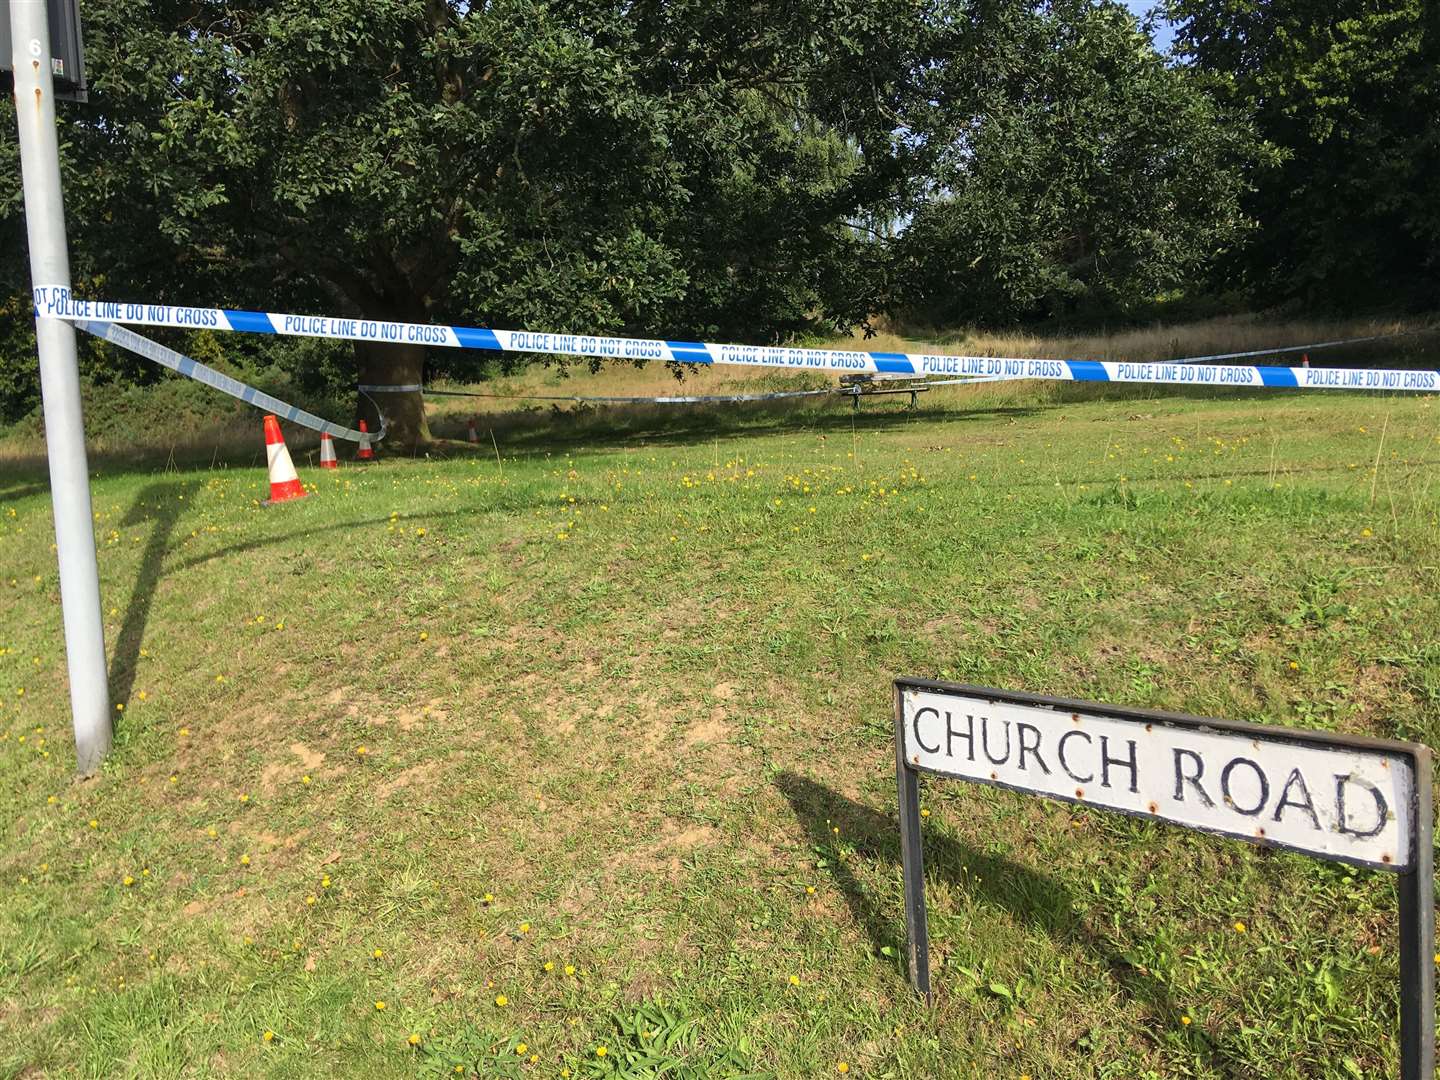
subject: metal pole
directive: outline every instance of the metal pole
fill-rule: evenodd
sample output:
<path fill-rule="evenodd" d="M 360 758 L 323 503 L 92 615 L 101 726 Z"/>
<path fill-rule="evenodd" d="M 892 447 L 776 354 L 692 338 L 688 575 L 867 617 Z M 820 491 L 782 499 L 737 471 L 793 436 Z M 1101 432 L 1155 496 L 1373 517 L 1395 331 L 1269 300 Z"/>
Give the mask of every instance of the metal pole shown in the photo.
<path fill-rule="evenodd" d="M 1432 769 L 1429 751 L 1415 753 L 1414 852 L 1410 868 L 1398 877 L 1401 1001 L 1400 1032 L 1402 1080 L 1432 1080 L 1435 1067 L 1435 920 L 1434 901 Z"/>
<path fill-rule="evenodd" d="M 69 322 L 37 314 L 36 331 L 56 539 L 72 714 L 79 772 L 83 775 L 94 773 L 111 746 L 112 734 L 99 585 L 74 329 Z M 47 15 L 44 0 L 10 0 L 15 98 L 32 281 L 34 288 L 69 292 L 71 284 L 60 173 Z"/>
<path fill-rule="evenodd" d="M 925 898 L 918 774 L 909 767 L 904 758 L 904 715 L 902 691 L 897 684 L 894 690 L 895 745 L 902 859 L 902 874 L 907 935 L 907 958 L 912 986 L 924 998 L 927 1005 L 932 1004 L 928 951 L 928 925 Z"/>

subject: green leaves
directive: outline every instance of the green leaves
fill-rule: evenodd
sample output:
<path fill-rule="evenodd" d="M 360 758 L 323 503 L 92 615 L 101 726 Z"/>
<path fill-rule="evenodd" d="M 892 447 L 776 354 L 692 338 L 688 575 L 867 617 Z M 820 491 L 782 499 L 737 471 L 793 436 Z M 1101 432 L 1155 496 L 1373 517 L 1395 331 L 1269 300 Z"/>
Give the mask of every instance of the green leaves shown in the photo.
<path fill-rule="evenodd" d="M 1039 9 L 1002 3 L 991 20 L 957 32 L 975 60 L 964 67 L 954 64 L 936 76 L 941 95 L 925 119 L 926 142 L 937 146 L 931 187 L 897 245 L 896 286 L 904 305 L 935 324 L 1008 321 L 1073 313 L 1125 311 L 1196 280 L 1215 255 L 1244 232 L 1238 202 L 1252 145 L 1244 126 L 1214 106 L 1184 71 L 1166 65 L 1129 14 L 1115 4 L 1060 2 Z"/>
<path fill-rule="evenodd" d="M 1270 147 L 1244 208 L 1261 223 L 1254 241 L 1222 266 L 1271 301 L 1283 297 L 1332 306 L 1431 305 L 1440 276 L 1440 148 L 1434 139 L 1433 118 L 1440 109 L 1440 36 L 1423 0 L 1385 0 L 1381 2 L 1294 0 L 1262 4 L 1239 0 L 1171 0 L 1167 14 L 1180 23 L 1179 46 L 1219 101 L 1250 116 Z"/>

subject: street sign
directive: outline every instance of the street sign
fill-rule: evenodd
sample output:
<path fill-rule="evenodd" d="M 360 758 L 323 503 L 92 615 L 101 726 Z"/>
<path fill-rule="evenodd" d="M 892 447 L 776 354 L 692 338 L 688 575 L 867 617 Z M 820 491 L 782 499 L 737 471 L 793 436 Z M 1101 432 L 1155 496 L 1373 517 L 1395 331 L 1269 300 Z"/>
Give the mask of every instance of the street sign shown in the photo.
<path fill-rule="evenodd" d="M 895 681 L 895 734 L 910 973 L 913 986 L 929 1000 L 930 991 L 918 777 L 923 772 L 1164 821 L 1262 845 L 1288 848 L 1314 857 L 1400 873 L 1401 1049 L 1404 1080 L 1432 1077 L 1434 1061 L 1434 941 L 1431 754 L 1423 745 L 1218 720 L 915 679 Z"/>
<path fill-rule="evenodd" d="M 88 101 L 88 87 L 85 70 L 83 42 L 78 0 L 47 0 L 46 14 L 49 31 L 50 66 L 54 93 L 58 99 L 84 102 Z M 10 0 L 0 0 L 0 72 L 12 72 L 12 40 L 10 22 Z M 13 78 L 6 74 L 2 79 L 5 89 L 13 89 Z"/>

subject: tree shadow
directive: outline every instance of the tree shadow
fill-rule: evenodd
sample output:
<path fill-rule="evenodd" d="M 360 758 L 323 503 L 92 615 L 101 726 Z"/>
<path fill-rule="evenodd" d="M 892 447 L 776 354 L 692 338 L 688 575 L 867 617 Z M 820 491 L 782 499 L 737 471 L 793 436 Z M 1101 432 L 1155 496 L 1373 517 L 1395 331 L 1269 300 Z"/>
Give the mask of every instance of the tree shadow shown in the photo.
<path fill-rule="evenodd" d="M 1223 1054 L 1207 1033 L 1180 1024 L 1183 1011 L 1174 1002 L 1166 985 L 1150 971 L 1138 966 L 1075 911 L 1073 894 L 1054 878 L 1001 857 L 987 854 L 927 827 L 924 837 L 924 864 L 927 880 L 944 880 L 957 895 L 973 903 L 1004 909 L 1019 923 L 1034 925 L 1061 942 L 1088 953 L 1103 963 L 1118 986 L 1152 1013 L 1170 1031 L 1182 1031 L 1191 1051 L 1205 1058 L 1210 1066 L 1223 1074 Z M 856 802 L 807 777 L 786 770 L 775 781 L 816 849 L 834 847 L 834 826 L 859 857 L 888 866 L 902 863 L 897 812 L 883 813 Z M 826 870 L 876 950 L 903 957 L 906 953 L 904 915 L 900 904 L 882 906 L 878 898 L 859 880 L 846 860 L 831 859 Z M 936 989 L 943 993 L 943 983 L 937 980 Z"/>
<path fill-rule="evenodd" d="M 0 481 L 0 498 L 17 500 L 33 495 L 49 492 L 49 483 L 42 480 L 29 480 L 19 477 L 11 477 Z"/>
<path fill-rule="evenodd" d="M 154 483 L 141 489 L 118 527 L 129 528 L 151 523 L 152 528 L 144 549 L 130 599 L 113 649 L 109 673 L 111 696 L 114 701 L 128 704 L 135 680 L 137 663 L 152 602 L 162 574 L 164 558 L 177 521 L 184 508 L 180 498 L 184 491 L 183 485 L 174 481 Z"/>
<path fill-rule="evenodd" d="M 465 419 L 452 416 L 436 425 L 458 435 L 444 450 L 457 456 L 491 456 L 495 451 L 484 432 L 492 433 L 502 454 L 535 453 L 610 444 L 682 446 L 702 444 L 713 440 L 793 434 L 811 434 L 827 438 L 896 430 L 915 423 L 964 422 L 997 416 L 1024 417 L 1047 411 L 1048 405 L 972 408 L 907 408 L 885 404 L 857 413 L 850 409 L 752 408 L 745 406 L 609 406 L 605 408 L 488 414 L 480 417 L 481 442 L 475 445 L 459 441 Z"/>

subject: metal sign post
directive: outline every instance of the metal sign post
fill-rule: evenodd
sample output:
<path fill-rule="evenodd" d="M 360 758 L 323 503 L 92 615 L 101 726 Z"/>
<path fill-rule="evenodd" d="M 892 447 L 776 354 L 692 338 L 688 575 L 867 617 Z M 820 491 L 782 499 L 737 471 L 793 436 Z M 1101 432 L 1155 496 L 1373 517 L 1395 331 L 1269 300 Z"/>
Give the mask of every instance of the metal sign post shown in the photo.
<path fill-rule="evenodd" d="M 79 773 L 94 773 L 111 746 L 112 734 L 100 596 L 74 328 L 69 322 L 37 312 L 36 331 L 56 539 L 72 713 Z M 50 40 L 44 0 L 9 0 L 15 99 L 32 281 L 35 291 L 68 292 L 71 285 L 58 154 Z"/>
<path fill-rule="evenodd" d="M 894 684 L 895 744 L 910 978 L 918 993 L 931 1000 L 919 792 L 919 774 L 928 773 L 1116 811 L 1399 875 L 1401 1080 L 1431 1080 L 1435 1067 L 1432 753 L 1420 744 L 1271 727 L 917 679 L 899 679 Z"/>

